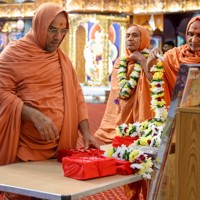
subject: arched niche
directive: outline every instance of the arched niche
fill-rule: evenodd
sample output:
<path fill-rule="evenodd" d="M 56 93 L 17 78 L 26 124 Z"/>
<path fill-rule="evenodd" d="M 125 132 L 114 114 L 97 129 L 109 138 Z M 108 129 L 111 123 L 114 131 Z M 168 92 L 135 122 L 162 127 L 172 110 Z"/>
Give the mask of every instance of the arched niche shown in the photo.
<path fill-rule="evenodd" d="M 109 84 L 112 69 L 115 61 L 118 56 L 125 53 L 124 47 L 125 43 L 125 30 L 128 24 L 128 18 L 122 17 L 116 17 L 97 15 L 77 15 L 79 14 L 70 16 L 70 24 L 69 33 L 66 39 L 63 41 L 62 48 L 68 55 L 72 62 L 72 63 L 76 70 L 80 82 L 86 85 L 90 85 L 105 86 Z M 92 76 L 88 77 L 88 68 L 96 74 L 98 80 L 93 80 L 93 83 L 89 82 Z"/>

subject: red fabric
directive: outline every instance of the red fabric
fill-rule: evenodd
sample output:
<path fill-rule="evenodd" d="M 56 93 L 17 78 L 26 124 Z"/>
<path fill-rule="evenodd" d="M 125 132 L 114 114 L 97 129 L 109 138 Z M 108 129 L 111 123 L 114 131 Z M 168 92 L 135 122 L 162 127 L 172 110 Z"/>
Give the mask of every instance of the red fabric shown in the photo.
<path fill-rule="evenodd" d="M 137 137 L 132 137 L 128 136 L 124 137 L 116 136 L 113 140 L 112 142 L 112 146 L 116 148 L 117 147 L 122 145 L 123 144 L 127 146 L 127 147 L 131 144 L 136 140 L 139 138 Z"/>
<path fill-rule="evenodd" d="M 62 162 L 63 157 L 67 157 L 71 156 L 76 157 L 87 157 L 94 156 L 92 157 L 96 156 L 99 157 L 97 156 L 102 156 L 104 152 L 103 150 L 92 148 L 88 148 L 90 149 L 85 150 L 82 148 L 78 149 L 63 149 L 58 151 L 58 155 L 57 160 L 58 162 Z"/>
<path fill-rule="evenodd" d="M 130 166 L 131 163 L 129 161 L 117 160 L 116 161 L 116 174 L 124 175 L 128 175 L 133 174 L 134 171 L 133 170 Z"/>
<path fill-rule="evenodd" d="M 101 157 L 80 157 L 82 158 L 74 157 L 64 157 L 62 160 L 62 166 L 64 171 L 64 175 L 67 177 L 74 178 L 74 179 L 83 180 L 100 177 L 116 174 L 116 168 L 115 159 L 111 158 Z"/>

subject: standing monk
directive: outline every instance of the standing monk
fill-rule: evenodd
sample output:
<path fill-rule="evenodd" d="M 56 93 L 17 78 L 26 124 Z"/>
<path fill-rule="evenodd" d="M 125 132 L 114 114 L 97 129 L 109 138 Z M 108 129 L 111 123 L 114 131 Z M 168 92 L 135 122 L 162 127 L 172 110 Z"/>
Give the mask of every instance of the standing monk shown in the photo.
<path fill-rule="evenodd" d="M 186 30 L 186 44 L 169 50 L 164 54 L 164 62 L 163 62 L 165 69 L 165 71 L 173 71 L 173 79 L 172 88 L 175 84 L 176 78 L 180 64 L 188 63 L 189 64 L 196 63 L 200 63 L 200 16 L 196 16 L 191 19 L 188 23 Z"/>
<path fill-rule="evenodd" d="M 150 35 L 148 31 L 143 27 L 139 25 L 133 25 L 127 29 L 126 36 L 126 45 L 127 53 L 124 59 L 125 65 L 125 69 L 121 67 L 123 61 L 119 57 L 114 66 L 111 81 L 111 89 L 107 104 L 106 110 L 99 128 L 95 133 L 95 137 L 103 143 L 106 144 L 112 143 L 112 141 L 116 135 L 116 127 L 124 123 L 128 124 L 130 123 L 141 122 L 150 119 L 154 118 L 154 113 L 151 109 L 150 104 L 151 100 L 150 81 L 152 79 L 152 75 L 148 71 L 147 63 L 151 63 L 151 60 L 157 59 L 152 52 L 150 58 L 148 55 L 150 43 Z M 128 199 L 135 199 L 139 198 L 140 188 L 141 190 L 141 183 L 143 186 L 143 193 L 146 198 L 146 185 L 145 181 L 141 181 L 136 183 L 125 186 Z M 169 92 L 165 92 L 165 100 L 168 106 L 169 105 L 170 99 Z M 125 71 L 125 76 L 121 82 L 121 73 Z M 141 70 L 138 74 L 138 64 Z M 131 190 L 127 190 L 130 186 Z"/>
<path fill-rule="evenodd" d="M 152 75 L 148 71 L 147 63 L 151 62 L 146 60 L 157 59 L 151 51 L 151 56 L 149 59 L 148 55 L 150 43 L 150 35 L 148 31 L 143 27 L 139 25 L 133 25 L 127 29 L 126 36 L 126 47 L 127 51 L 126 60 L 126 77 L 123 77 L 133 86 L 129 89 L 127 91 L 124 82 L 119 82 L 120 74 L 123 70 L 120 66 L 121 59 L 119 57 L 116 62 L 112 73 L 111 84 L 111 89 L 106 108 L 101 124 L 99 128 L 95 133 L 95 137 L 104 143 L 112 143 L 113 138 L 116 136 L 116 127 L 124 123 L 128 124 L 130 123 L 141 122 L 154 117 L 154 114 L 150 107 L 151 96 L 150 85 L 150 80 L 152 79 Z M 135 74 L 136 63 L 141 66 L 141 71 L 139 74 L 138 81 L 135 83 L 132 79 L 134 72 Z M 165 92 L 165 99 L 168 106 L 170 102 L 170 98 L 168 92 Z"/>
<path fill-rule="evenodd" d="M 170 91 L 173 91 L 176 81 L 176 79 L 180 65 L 181 64 L 195 64 L 200 63 L 200 16 L 196 16 L 191 19 L 188 23 L 186 30 L 186 44 L 179 47 L 176 47 L 167 51 L 164 55 L 164 59 L 163 63 L 165 70 L 165 84 L 167 84 Z M 165 167 L 165 171 L 166 173 L 162 176 L 165 176 L 163 186 L 161 187 L 161 191 L 159 191 L 159 195 L 158 199 L 165 200 L 173 200 L 175 197 L 175 193 L 174 189 L 175 181 L 174 176 L 175 178 L 175 155 L 173 154 L 169 156 L 168 157 L 167 162 Z M 154 54 L 154 58 L 155 56 L 157 54 Z"/>
<path fill-rule="evenodd" d="M 4 165 L 21 161 L 32 161 L 45 160 L 55 158 L 59 149 L 68 148 L 75 148 L 78 136 L 78 129 L 82 134 L 85 148 L 92 145 L 98 148 L 98 145 L 89 131 L 87 109 L 82 91 L 74 69 L 69 58 L 58 48 L 69 29 L 68 14 L 58 4 L 50 3 L 45 3 L 38 8 L 32 22 L 32 29 L 26 34 L 24 38 L 9 44 L 0 55 L 0 165 Z M 4 194 L 4 199 L 23 199 L 26 197 L 14 197 L 14 195 Z"/>

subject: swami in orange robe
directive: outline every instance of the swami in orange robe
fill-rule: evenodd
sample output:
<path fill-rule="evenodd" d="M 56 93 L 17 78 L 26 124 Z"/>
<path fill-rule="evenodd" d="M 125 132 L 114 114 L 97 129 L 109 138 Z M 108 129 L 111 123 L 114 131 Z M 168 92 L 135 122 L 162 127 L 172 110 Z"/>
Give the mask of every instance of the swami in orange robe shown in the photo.
<path fill-rule="evenodd" d="M 136 88 L 132 95 L 128 99 L 124 99 L 118 98 L 119 96 L 120 88 L 118 84 L 117 74 L 118 72 L 120 59 L 119 57 L 114 66 L 111 82 L 111 89 L 106 108 L 104 115 L 99 128 L 96 132 L 95 135 L 96 138 L 106 144 L 112 143 L 113 138 L 116 136 L 116 127 L 124 123 L 128 124 L 129 123 L 141 122 L 150 119 L 154 117 L 154 113 L 150 107 L 151 96 L 150 85 L 150 81 L 145 72 L 143 68 L 140 74 Z M 147 195 L 147 183 L 144 181 L 141 181 L 131 184 L 125 186 L 125 192 L 129 200 L 130 199 L 145 199 Z M 142 51 L 149 48 L 150 42 L 150 36 L 148 31 L 143 27 L 139 25 L 133 25 L 137 26 L 140 32 L 140 45 L 138 51 Z M 171 82 L 171 73 L 169 69 L 167 76 L 169 76 L 167 80 L 170 82 L 164 85 L 165 92 L 164 97 L 167 106 L 169 106 L 173 88 L 170 84 Z M 131 52 L 127 49 L 127 80 L 133 70 L 135 62 L 129 58 Z M 118 104 L 113 102 L 117 99 L 119 100 Z"/>
<path fill-rule="evenodd" d="M 150 119 L 154 117 L 154 112 L 150 109 L 151 96 L 150 85 L 150 81 L 143 69 L 141 70 L 137 85 L 132 95 L 127 99 L 123 99 L 119 98 L 120 88 L 118 84 L 117 74 L 119 67 L 120 59 L 119 57 L 115 63 L 114 68 L 112 74 L 111 85 L 111 89 L 106 108 L 104 115 L 99 128 L 96 132 L 95 135 L 96 138 L 106 144 L 112 143 L 113 138 L 116 136 L 116 127 L 124 123 L 128 124 L 129 123 L 141 122 Z M 145 198 L 147 194 L 146 187 L 146 181 L 141 181 L 131 184 L 124 186 L 128 199 L 133 199 L 140 198 L 140 194 L 141 186 L 143 189 L 143 194 Z M 145 51 L 149 48 L 150 44 L 150 35 L 148 31 L 143 27 L 139 25 L 132 25 L 137 26 L 140 32 L 140 45 L 138 49 L 139 52 Z M 135 62 L 129 58 L 131 53 L 127 48 L 127 56 L 126 54 L 127 62 L 127 78 L 128 80 L 130 75 L 133 70 Z M 165 85 L 165 101 L 169 106 L 171 93 L 167 85 Z M 118 104 L 113 102 L 118 98 Z"/>
<path fill-rule="evenodd" d="M 150 85 L 150 81 L 147 77 L 143 69 L 141 71 L 136 88 L 134 92 L 130 98 L 124 99 L 118 98 L 119 96 L 120 88 L 118 84 L 117 74 L 119 67 L 120 59 L 119 57 L 115 63 L 114 68 L 112 73 L 111 84 L 111 89 L 106 108 L 104 115 L 99 128 L 95 133 L 95 137 L 106 144 L 111 143 L 113 139 L 116 135 L 116 127 L 124 123 L 128 124 L 129 123 L 141 122 L 150 119 L 154 117 L 154 114 L 150 107 L 151 96 Z M 138 51 L 142 51 L 149 48 L 150 42 L 150 36 L 146 29 L 139 25 L 133 25 L 138 27 L 141 33 L 141 39 L 140 46 Z M 135 62 L 133 62 L 129 57 L 130 53 L 127 49 L 127 78 L 128 80 L 130 75 L 133 70 Z M 170 98 L 172 91 L 169 91 L 168 84 L 164 85 L 165 89 L 165 100 L 168 106 L 170 102 Z M 119 100 L 118 104 L 113 102 L 117 99 Z"/>
<path fill-rule="evenodd" d="M 186 44 L 179 47 L 176 47 L 172 49 L 167 51 L 164 55 L 164 59 L 163 63 L 165 70 L 165 82 L 171 90 L 172 92 L 175 85 L 176 79 L 180 65 L 181 64 L 193 64 L 200 63 L 200 40 L 199 36 L 200 32 L 200 16 L 195 16 L 197 17 L 192 18 L 189 22 L 186 29 Z M 164 174 L 164 181 L 162 184 L 161 189 L 159 193 L 158 199 L 163 200 L 174 200 L 175 198 L 175 193 L 174 189 L 175 181 L 175 164 L 174 166 L 175 159 L 174 154 L 170 154 L 172 155 L 169 155 L 166 164 Z M 173 140 L 175 141 L 175 137 Z M 187 33 L 190 32 L 190 34 Z"/>
<path fill-rule="evenodd" d="M 77 143 L 79 123 L 88 118 L 87 109 L 81 87 L 74 69 L 68 57 L 58 47 L 57 51 L 51 52 L 44 50 L 48 28 L 51 23 L 59 13 L 64 12 L 68 20 L 67 12 L 56 4 L 51 4 L 47 3 L 39 8 L 33 19 L 32 28 L 28 34 L 23 38 L 15 42 L 11 42 L 0 55 L 0 165 L 4 165 L 20 161 L 27 161 L 46 160 L 55 157 L 58 150 L 65 148 L 75 148 Z M 55 124 L 60 134 L 59 140 L 53 141 L 48 141 L 42 140 L 41 136 L 31 121 L 21 119 L 22 108 L 24 104 L 34 108 L 40 111 L 50 118 Z M 24 199 L 19 197 L 16 199 Z M 67 22 L 68 29 L 68 21 Z"/>

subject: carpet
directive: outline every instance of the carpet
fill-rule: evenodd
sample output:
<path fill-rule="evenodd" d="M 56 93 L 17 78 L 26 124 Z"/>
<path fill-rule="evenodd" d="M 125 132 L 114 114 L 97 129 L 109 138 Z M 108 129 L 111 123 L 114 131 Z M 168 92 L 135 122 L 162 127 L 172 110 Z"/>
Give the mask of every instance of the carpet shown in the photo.
<path fill-rule="evenodd" d="M 127 198 L 125 196 L 124 191 L 122 187 L 118 187 L 111 190 L 108 190 L 104 192 L 99 193 L 86 197 L 80 199 L 82 200 L 127 200 Z"/>

